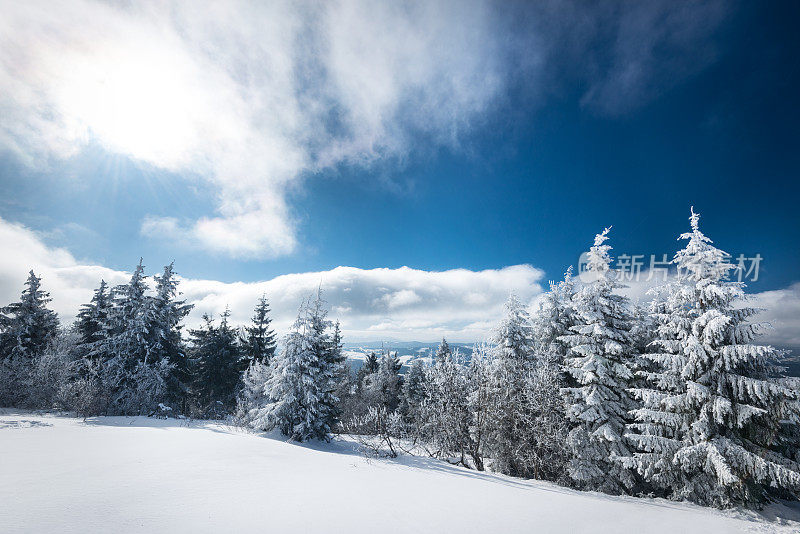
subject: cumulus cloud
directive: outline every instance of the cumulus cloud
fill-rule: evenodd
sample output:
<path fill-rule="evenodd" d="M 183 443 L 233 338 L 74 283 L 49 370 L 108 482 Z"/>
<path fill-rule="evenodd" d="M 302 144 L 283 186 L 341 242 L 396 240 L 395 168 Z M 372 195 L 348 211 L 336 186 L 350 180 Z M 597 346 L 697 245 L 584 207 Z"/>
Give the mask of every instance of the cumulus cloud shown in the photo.
<path fill-rule="evenodd" d="M 492 324 L 501 317 L 503 303 L 512 291 L 525 301 L 532 302 L 541 292 L 542 271 L 529 265 L 518 265 L 499 269 L 473 271 L 462 269 L 435 272 L 403 267 L 397 269 L 340 267 L 327 271 L 283 275 L 267 281 L 229 283 L 211 280 L 181 279 L 180 288 L 186 300 L 195 305 L 188 324 L 197 326 L 203 313 L 217 315 L 230 305 L 233 323 L 246 324 L 258 299 L 263 294 L 268 295 L 277 330 L 284 333 L 296 316 L 300 303 L 321 288 L 331 308 L 331 317 L 340 320 L 345 334 L 349 340 L 395 339 L 432 341 L 445 336 L 455 341 L 481 340 L 489 331 Z M 48 247 L 39 235 L 25 227 L 0 220 L 0 240 L 5 250 L 15 251 L 0 258 L 0 304 L 17 299 L 28 270 L 32 267 L 43 279 L 44 288 L 52 293 L 53 307 L 67 323 L 74 318 L 81 304 L 88 301 L 102 277 L 111 285 L 127 282 L 130 273 L 79 262 L 67 250 Z"/>
<path fill-rule="evenodd" d="M 587 105 L 613 113 L 649 100 L 657 88 L 681 80 L 713 60 L 709 37 L 721 18 L 720 2 L 692 2 L 675 8 L 671 2 L 577 4 L 541 2 L 518 8 L 481 0 L 384 2 L 341 0 L 330 2 L 181 1 L 107 2 L 84 0 L 58 2 L 4 2 L 0 28 L 0 144 L 34 167 L 73 156 L 91 142 L 177 174 L 208 181 L 216 193 L 216 212 L 192 221 L 159 212 L 145 219 L 140 229 L 146 235 L 195 245 L 235 257 L 274 257 L 295 251 L 297 230 L 285 193 L 304 175 L 345 162 L 360 165 L 404 159 L 420 136 L 424 146 L 458 146 L 461 136 L 507 94 L 511 80 L 538 94 L 544 58 L 590 87 L 583 100 Z M 596 52 L 607 42 L 613 43 L 609 58 Z"/>
<path fill-rule="evenodd" d="M 285 329 L 296 314 L 299 302 L 321 287 L 325 298 L 332 307 L 332 316 L 341 320 L 345 332 L 350 339 L 381 339 L 434 340 L 443 336 L 456 340 L 469 341 L 480 339 L 489 332 L 485 325 L 475 323 L 487 318 L 494 320 L 501 318 L 503 304 L 512 291 L 529 303 L 541 292 L 542 271 L 528 265 L 518 265 L 499 269 L 473 271 L 462 269 L 443 271 L 427 271 L 403 267 L 396 269 L 362 269 L 351 267 L 338 267 L 329 271 L 285 275 L 263 282 L 229 284 L 206 280 L 185 280 L 182 285 L 183 294 L 196 305 L 196 313 L 221 311 L 226 304 L 236 311 L 235 319 L 245 322 L 259 295 L 266 293 L 275 312 L 279 328 Z M 474 305 L 474 294 L 482 294 L 482 304 Z"/>

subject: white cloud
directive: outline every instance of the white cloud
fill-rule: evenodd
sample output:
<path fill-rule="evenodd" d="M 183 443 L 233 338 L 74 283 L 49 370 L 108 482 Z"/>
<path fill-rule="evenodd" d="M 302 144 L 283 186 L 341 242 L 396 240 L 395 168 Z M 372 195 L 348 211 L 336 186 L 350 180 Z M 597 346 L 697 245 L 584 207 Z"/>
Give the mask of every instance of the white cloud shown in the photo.
<path fill-rule="evenodd" d="M 142 233 L 197 245 L 234 256 L 267 257 L 290 253 L 295 247 L 295 225 L 285 203 L 285 189 L 303 173 L 346 161 L 363 164 L 407 153 L 409 131 L 426 134 L 440 143 L 456 143 L 459 133 L 502 89 L 498 48 L 503 36 L 494 35 L 487 6 L 479 0 L 462 3 L 378 3 L 349 0 L 320 4 L 297 2 L 172 2 L 108 3 L 85 0 L 56 2 L 6 2 L 0 22 L 0 142 L 32 164 L 72 156 L 90 141 L 164 169 L 195 174 L 213 182 L 218 192 L 217 213 L 192 222 L 153 215 L 142 224 Z"/>
<path fill-rule="evenodd" d="M 391 339 L 433 341 L 443 336 L 456 341 L 476 341 L 484 338 L 501 316 L 503 303 L 513 290 L 524 302 L 534 304 L 542 292 L 543 271 L 529 265 L 517 265 L 498 269 L 475 271 L 456 269 L 445 271 L 426 271 L 407 267 L 367 269 L 340 267 L 327 271 L 283 275 L 267 281 L 229 283 L 211 280 L 183 279 L 180 286 L 184 298 L 195 305 L 189 323 L 195 326 L 203 313 L 219 314 L 229 305 L 233 313 L 232 320 L 240 325 L 248 322 L 258 298 L 264 293 L 268 296 L 278 330 L 284 332 L 292 322 L 301 301 L 321 287 L 331 308 L 331 316 L 341 320 L 347 338 L 351 340 Z M 82 303 L 88 302 L 101 277 L 112 285 L 126 282 L 131 274 L 100 266 L 79 262 L 65 249 L 46 246 L 40 235 L 23 226 L 0 219 L 0 249 L 11 252 L 0 256 L 0 305 L 17 300 L 29 268 L 43 278 L 44 288 L 52 293 L 52 305 L 65 321 L 71 321 Z M 761 339 L 776 346 L 800 349 L 800 281 L 784 289 L 754 293 L 750 305 L 767 309 L 757 319 L 772 323 L 773 328 Z M 641 302 L 647 302 L 646 290 L 656 283 L 644 281 L 628 283 L 627 295 Z"/>
<path fill-rule="evenodd" d="M 109 284 L 118 284 L 126 281 L 129 276 L 124 273 L 100 266 L 80 264 L 66 249 L 48 247 L 37 234 L 21 225 L 10 223 L 0 218 L 0 247 L 3 251 L 0 257 L 0 306 L 18 299 L 29 270 L 34 269 L 37 275 L 43 277 L 43 282 L 53 298 L 53 306 L 63 317 L 74 317 L 81 303 L 87 302 L 101 278 L 105 279 Z"/>
<path fill-rule="evenodd" d="M 284 195 L 306 173 L 343 163 L 369 165 L 382 160 L 401 160 L 411 151 L 413 137 L 423 136 L 425 146 L 458 145 L 461 135 L 506 95 L 510 83 L 523 84 L 529 93 L 543 93 L 539 74 L 545 59 L 591 88 L 583 100 L 591 106 L 614 113 L 653 97 L 653 88 L 675 83 L 709 63 L 709 35 L 721 18 L 720 2 L 697 2 L 674 9 L 669 1 L 646 5 L 542 3 L 501 9 L 486 0 L 385 2 L 341 0 L 324 3 L 280 1 L 110 2 L 29 0 L 3 3 L 0 33 L 0 145 L 37 167 L 74 155 L 91 142 L 166 170 L 208 181 L 217 193 L 216 212 L 194 220 L 177 219 L 174 214 L 154 214 L 142 223 L 143 234 L 239 257 L 274 257 L 296 249 L 296 225 Z M 597 56 L 611 42 L 610 58 Z M 656 51 L 672 54 L 667 62 Z"/>
<path fill-rule="evenodd" d="M 765 310 L 757 316 L 759 320 L 766 321 L 771 324 L 772 330 L 766 332 L 765 337 L 771 344 L 781 347 L 788 347 L 793 349 L 795 357 L 800 357 L 800 282 L 797 282 L 784 289 L 761 292 L 754 295 L 752 305 Z"/>
<path fill-rule="evenodd" d="M 340 267 L 327 271 L 284 275 L 267 281 L 226 283 L 212 280 L 182 279 L 180 286 L 184 298 L 195 306 L 188 324 L 197 325 L 203 313 L 218 314 L 230 305 L 233 322 L 240 324 L 248 322 L 258 298 L 264 293 L 268 296 L 278 332 L 285 332 L 295 317 L 301 301 L 321 287 L 331 308 L 331 317 L 341 320 L 345 335 L 349 340 L 392 339 L 432 341 L 444 335 L 455 341 L 479 340 L 489 332 L 489 325 L 500 318 L 504 301 L 512 290 L 529 303 L 541 292 L 542 271 L 526 264 L 501 268 L 478 271 L 459 269 L 436 272 L 402 267 L 397 269 Z M 65 321 L 71 321 L 82 303 L 87 302 L 102 277 L 112 285 L 126 282 L 131 274 L 79 262 L 67 250 L 48 247 L 36 233 L 24 227 L 0 219 L 0 244 L 4 250 L 14 252 L 0 258 L 0 304 L 17 300 L 29 268 L 33 268 L 43 279 L 43 286 L 53 297 L 52 305 Z"/>

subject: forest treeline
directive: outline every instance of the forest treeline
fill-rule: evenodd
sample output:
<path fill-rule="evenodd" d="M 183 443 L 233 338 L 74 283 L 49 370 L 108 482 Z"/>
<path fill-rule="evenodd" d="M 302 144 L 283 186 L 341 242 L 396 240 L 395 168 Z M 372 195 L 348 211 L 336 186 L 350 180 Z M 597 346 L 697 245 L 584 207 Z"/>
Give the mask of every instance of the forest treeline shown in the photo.
<path fill-rule="evenodd" d="M 356 372 L 345 362 L 340 325 L 330 320 L 320 291 L 301 304 L 296 321 L 278 343 L 266 297 L 261 298 L 247 327 L 233 327 L 227 310 L 216 319 L 206 315 L 200 327 L 184 332 L 183 322 L 193 307 L 181 299 L 172 264 L 148 283 L 141 260 L 128 283 L 112 288 L 101 282 L 73 325 L 61 326 L 38 277 L 31 271 L 19 301 L 0 308 L 0 405 L 73 411 L 81 415 L 138 415 L 233 419 L 256 430 L 277 430 L 294 440 L 328 439 L 334 432 L 353 435 L 377 454 L 422 453 L 470 468 L 552 481 L 575 488 L 616 494 L 651 495 L 721 507 L 761 504 L 775 498 L 798 498 L 800 481 L 800 384 L 779 366 L 780 351 L 756 342 L 764 326 L 751 320 L 758 311 L 747 306 L 742 283 L 729 280 L 735 266 L 699 229 L 699 216 L 692 211 L 689 231 L 679 237 L 687 243 L 672 259 L 678 275 L 653 290 L 647 309 L 634 305 L 618 291 L 622 286 L 612 271 L 607 229 L 596 237 L 589 252 L 585 275 L 576 281 L 570 271 L 548 291 L 532 311 L 512 295 L 490 343 L 476 345 L 470 358 L 463 357 L 443 340 L 432 360 L 416 359 L 404 374 L 396 353 L 370 354 Z"/>

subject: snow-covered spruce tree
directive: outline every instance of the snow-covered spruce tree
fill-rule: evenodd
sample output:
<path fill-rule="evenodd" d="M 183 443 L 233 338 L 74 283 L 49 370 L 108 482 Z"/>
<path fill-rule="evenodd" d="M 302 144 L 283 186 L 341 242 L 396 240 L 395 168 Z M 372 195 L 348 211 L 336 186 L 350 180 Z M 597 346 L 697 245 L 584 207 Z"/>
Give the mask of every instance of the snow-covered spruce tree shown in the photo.
<path fill-rule="evenodd" d="M 377 355 L 375 352 L 371 352 L 366 355 L 363 365 L 361 366 L 356 374 L 356 394 L 359 398 L 363 398 L 365 392 L 364 389 L 365 380 L 368 376 L 377 372 L 379 368 L 379 360 Z"/>
<path fill-rule="evenodd" d="M 52 300 L 47 292 L 41 288 L 41 280 L 31 269 L 19 302 L 12 303 L 0 309 L 0 355 L 3 359 L 15 356 L 30 358 L 44 350 L 47 346 L 58 334 L 59 322 L 56 313 L 47 308 L 47 304 Z"/>
<path fill-rule="evenodd" d="M 404 379 L 401 404 L 399 409 L 405 423 L 412 425 L 420 418 L 420 408 L 425 396 L 425 381 L 426 375 L 424 362 L 420 359 L 415 359 L 412 363 Z"/>
<path fill-rule="evenodd" d="M 615 289 L 622 287 L 611 272 L 610 246 L 605 244 L 610 227 L 597 236 L 589 252 L 586 276 L 591 279 L 574 295 L 573 302 L 577 324 L 571 327 L 571 333 L 560 337 L 569 347 L 564 364 L 565 370 L 575 382 L 575 386 L 562 389 L 571 428 L 568 439 L 571 455 L 568 472 L 576 487 L 614 494 L 625 493 L 634 483 L 634 476 L 616 458 L 631 455 L 623 437 L 629 411 L 636 407 L 627 391 L 632 377 L 631 365 L 634 359 L 631 336 L 632 321 L 627 298 L 615 293 Z"/>
<path fill-rule="evenodd" d="M 252 427 L 264 430 L 279 429 L 283 434 L 296 441 L 304 441 L 310 439 L 326 439 L 337 422 L 334 392 L 336 388 L 335 380 L 340 376 L 341 354 L 340 347 L 336 347 L 327 331 L 331 327 L 319 293 L 314 303 L 304 303 L 290 332 L 286 335 L 282 350 L 277 352 L 270 366 L 269 376 L 264 387 L 265 402 L 250 409 L 250 419 Z"/>
<path fill-rule="evenodd" d="M 342 351 L 343 345 L 339 321 L 333 322 L 327 319 L 328 312 L 326 308 L 326 303 L 322 297 L 322 292 L 320 288 L 311 307 L 310 320 L 313 333 L 312 347 L 319 360 L 319 384 L 320 390 L 318 416 L 325 430 L 325 436 L 336 427 L 340 419 L 341 411 L 337 394 L 346 372 L 346 359 Z"/>
<path fill-rule="evenodd" d="M 110 310 L 106 332 L 90 346 L 89 356 L 102 362 L 99 371 L 105 405 L 104 412 L 115 414 L 150 414 L 157 410 L 158 405 L 167 400 L 167 385 L 172 365 L 167 359 L 159 356 L 157 341 L 152 335 L 153 325 L 157 323 L 155 300 L 148 295 L 144 268 L 141 259 L 128 283 L 115 287 L 113 293 L 113 306 Z"/>
<path fill-rule="evenodd" d="M 742 283 L 726 281 L 734 266 L 728 262 L 729 256 L 715 247 L 699 228 L 699 215 L 691 211 L 691 231 L 680 236 L 689 243 L 672 259 L 678 269 L 677 281 L 665 288 L 666 299 L 656 304 L 657 336 L 653 344 L 658 350 L 645 356 L 658 367 L 647 375 L 649 387 L 633 390 L 644 406 L 634 412 L 636 420 L 628 437 L 637 445 L 638 452 L 626 462 L 635 467 L 650 482 L 672 498 L 723 507 L 739 504 L 759 504 L 768 498 L 770 488 L 800 489 L 800 466 L 779 452 L 781 422 L 790 416 L 797 394 L 786 381 L 776 380 L 774 362 L 777 350 L 751 343 L 759 335 L 760 325 L 748 321 L 758 310 L 742 306 L 745 296 Z"/>
<path fill-rule="evenodd" d="M 448 358 L 453 356 L 453 352 L 448 343 L 446 339 L 443 336 L 442 341 L 438 347 L 436 352 L 434 356 L 434 362 L 443 359 Z"/>
<path fill-rule="evenodd" d="M 665 305 L 663 301 L 659 296 L 659 288 L 654 288 L 647 292 L 653 299 L 645 306 L 638 304 L 632 305 L 631 312 L 633 321 L 631 331 L 631 339 L 634 361 L 632 365 L 634 375 L 630 383 L 632 389 L 646 387 L 648 374 L 656 369 L 656 364 L 644 356 L 651 351 L 651 345 L 656 336 L 656 322 L 659 315 L 659 309 Z"/>
<path fill-rule="evenodd" d="M 423 403 L 421 421 L 423 426 L 419 433 L 428 446 L 430 454 L 448 461 L 469 467 L 468 458 L 476 459 L 482 469 L 482 462 L 470 432 L 470 427 L 472 422 L 469 401 L 469 381 L 458 351 L 442 350 L 441 345 L 434 365 L 426 368 L 425 389 L 425 399 Z"/>
<path fill-rule="evenodd" d="M 82 305 L 77 317 L 75 324 L 75 328 L 80 337 L 80 344 L 86 348 L 103 339 L 107 333 L 110 312 L 113 304 L 111 294 L 105 281 L 101 280 L 99 287 L 95 290 L 90 303 Z"/>
<path fill-rule="evenodd" d="M 149 343 L 151 344 L 150 357 L 153 362 L 167 361 L 171 368 L 167 383 L 169 401 L 174 408 L 179 408 L 181 412 L 186 411 L 191 378 L 186 348 L 181 335 L 182 322 L 194 307 L 183 300 L 177 300 L 178 290 L 178 281 L 175 277 L 172 263 L 164 267 L 162 276 L 154 276 L 156 284 L 152 305 L 151 323 L 148 327 Z"/>
<path fill-rule="evenodd" d="M 492 402 L 491 387 L 492 353 L 491 348 L 486 343 L 474 345 L 469 364 L 466 369 L 468 399 L 467 397 L 467 408 L 470 415 L 469 433 L 471 440 L 471 454 L 475 468 L 480 471 L 485 470 L 484 459 L 487 437 L 490 433 Z"/>
<path fill-rule="evenodd" d="M 397 356 L 396 352 L 385 351 L 378 362 L 378 368 L 376 372 L 367 375 L 364 379 L 363 393 L 364 401 L 371 406 L 383 406 L 390 412 L 395 411 L 400 403 L 403 381 L 399 373 L 402 365 Z"/>
<path fill-rule="evenodd" d="M 28 387 L 33 360 L 42 354 L 45 350 L 56 338 L 59 332 L 59 323 L 57 315 L 46 306 L 51 300 L 48 293 L 41 288 L 41 279 L 30 271 L 19 302 L 12 303 L 0 309 L 0 405 L 21 405 L 27 402 Z"/>
<path fill-rule="evenodd" d="M 251 325 L 245 328 L 246 336 L 244 346 L 244 354 L 248 364 L 258 361 L 268 365 L 276 349 L 276 336 L 271 327 L 270 308 L 267 300 L 266 295 L 262 295 L 256 307 L 251 321 Z"/>
<path fill-rule="evenodd" d="M 203 315 L 204 323 L 202 327 L 190 332 L 191 338 L 192 396 L 198 414 L 205 417 L 222 418 L 235 407 L 237 391 L 242 372 L 242 354 L 237 331 L 227 323 L 231 313 L 227 307 L 221 315 L 219 324 L 214 326 L 213 319 L 208 315 Z"/>
<path fill-rule="evenodd" d="M 106 359 L 115 358 L 121 360 L 119 365 L 129 370 L 133 368 L 138 361 L 149 361 L 151 346 L 149 339 L 148 325 L 153 322 L 153 314 L 154 310 L 152 301 L 147 294 L 147 285 L 141 258 L 128 283 L 116 286 L 113 291 L 113 306 L 109 315 L 107 331 L 103 338 L 95 347 L 95 351 L 100 353 Z"/>
<path fill-rule="evenodd" d="M 546 293 L 532 317 L 532 336 L 537 360 L 552 365 L 561 366 L 566 356 L 567 347 L 561 337 L 570 333 L 570 329 L 575 323 L 575 313 L 572 301 L 575 290 L 575 285 L 572 275 L 572 267 L 570 267 L 564 275 L 564 280 L 558 283 L 550 282 L 550 290 Z"/>
<path fill-rule="evenodd" d="M 495 347 L 491 370 L 490 391 L 491 398 L 490 431 L 487 442 L 495 470 L 514 476 L 526 477 L 531 475 L 521 454 L 521 449 L 529 445 L 528 430 L 523 423 L 529 419 L 530 415 L 525 393 L 535 356 L 530 315 L 525 307 L 512 293 L 505 305 L 505 315 L 496 330 L 494 339 Z"/>
<path fill-rule="evenodd" d="M 271 366 L 260 361 L 253 361 L 242 375 L 242 386 L 237 399 L 237 404 L 235 414 L 235 418 L 239 424 L 248 427 L 253 426 L 253 419 L 260 409 L 264 407 L 268 402 L 266 387 L 270 376 Z"/>

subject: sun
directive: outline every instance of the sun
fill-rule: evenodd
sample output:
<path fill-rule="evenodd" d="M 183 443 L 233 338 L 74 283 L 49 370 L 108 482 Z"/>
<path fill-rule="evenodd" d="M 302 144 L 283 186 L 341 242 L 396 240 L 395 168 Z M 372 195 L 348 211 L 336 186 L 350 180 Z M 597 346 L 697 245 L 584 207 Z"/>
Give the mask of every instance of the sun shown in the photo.
<path fill-rule="evenodd" d="M 98 142 L 111 152 L 123 153 L 165 168 L 176 168 L 186 163 L 201 132 L 196 119 L 198 87 L 192 85 L 192 77 L 186 64 L 156 51 L 135 50 L 128 53 L 105 53 L 82 57 L 72 62 L 59 91 L 59 106 L 65 122 L 76 137 L 86 137 Z"/>

